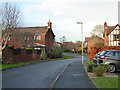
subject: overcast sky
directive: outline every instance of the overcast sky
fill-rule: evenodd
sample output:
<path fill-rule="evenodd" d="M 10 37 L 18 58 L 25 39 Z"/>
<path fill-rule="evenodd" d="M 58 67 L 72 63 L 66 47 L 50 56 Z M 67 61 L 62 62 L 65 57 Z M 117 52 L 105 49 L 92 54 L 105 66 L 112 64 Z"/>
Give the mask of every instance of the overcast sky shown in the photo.
<path fill-rule="evenodd" d="M 83 22 L 83 32 L 84 37 L 86 37 L 90 36 L 90 32 L 95 26 L 96 25 L 101 24 L 103 25 L 106 20 L 109 26 L 110 24 L 110 26 L 118 24 L 118 1 L 120 0 L 2 0 L 2 2 L 6 1 L 18 4 L 22 12 L 23 18 L 24 23 L 23 26 L 46 26 L 49 19 L 49 17 L 52 23 L 52 28 L 56 36 L 56 40 L 59 41 L 59 38 L 63 36 L 65 36 L 68 42 L 69 41 L 74 41 L 81 40 L 81 26 L 82 25 L 75 23 L 79 21 Z"/>

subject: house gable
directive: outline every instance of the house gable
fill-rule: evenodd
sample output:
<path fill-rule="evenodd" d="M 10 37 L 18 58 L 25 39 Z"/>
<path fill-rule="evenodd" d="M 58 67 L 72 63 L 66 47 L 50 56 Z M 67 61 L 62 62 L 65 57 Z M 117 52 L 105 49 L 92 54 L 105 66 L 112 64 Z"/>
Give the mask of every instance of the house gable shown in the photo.
<path fill-rule="evenodd" d="M 120 25 L 118 24 L 115 26 L 107 26 L 107 24 L 104 24 L 104 36 L 105 40 L 104 44 L 107 46 L 120 46 Z"/>
<path fill-rule="evenodd" d="M 88 47 L 87 52 L 88 53 L 90 53 L 90 49 L 91 47 L 96 45 L 98 43 L 104 43 L 104 40 L 101 38 L 97 36 L 93 36 L 88 40 L 87 45 L 87 49 Z"/>

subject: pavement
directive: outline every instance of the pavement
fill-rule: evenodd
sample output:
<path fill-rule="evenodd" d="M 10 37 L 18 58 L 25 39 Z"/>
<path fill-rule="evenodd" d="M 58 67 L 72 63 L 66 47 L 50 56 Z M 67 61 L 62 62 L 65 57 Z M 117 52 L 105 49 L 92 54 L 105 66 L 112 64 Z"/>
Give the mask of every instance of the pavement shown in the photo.
<path fill-rule="evenodd" d="M 64 72 L 60 77 L 56 83 L 54 87 L 55 88 L 95 88 L 95 87 L 88 77 L 86 73 L 82 64 L 80 64 L 82 63 L 78 61 L 76 62 L 75 62 L 69 65 Z"/>
<path fill-rule="evenodd" d="M 87 74 L 86 74 L 82 64 L 81 63 L 81 55 L 74 55 L 74 58 L 68 59 L 59 60 L 53 61 L 44 62 L 32 64 L 21 67 L 14 68 L 2 71 L 2 87 L 5 88 L 50 88 L 53 83 L 55 80 L 56 80 L 56 82 L 54 83 L 53 88 L 94 88 L 94 86 L 93 84 L 87 76 Z M 85 61 L 90 59 L 86 56 L 84 57 Z M 60 75 L 57 80 L 56 79 L 56 77 L 59 75 Z M 63 71 L 62 73 L 60 72 Z"/>

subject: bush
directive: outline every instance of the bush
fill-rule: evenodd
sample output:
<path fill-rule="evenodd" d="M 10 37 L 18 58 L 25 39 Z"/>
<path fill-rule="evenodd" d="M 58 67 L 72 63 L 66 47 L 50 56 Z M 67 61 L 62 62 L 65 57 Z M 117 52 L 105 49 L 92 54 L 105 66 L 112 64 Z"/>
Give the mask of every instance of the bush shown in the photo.
<path fill-rule="evenodd" d="M 92 64 L 94 62 L 90 60 L 89 61 L 85 61 L 84 64 Z"/>
<path fill-rule="evenodd" d="M 45 50 L 42 50 L 41 53 L 41 59 L 45 60 L 47 57 Z"/>
<path fill-rule="evenodd" d="M 64 52 L 71 52 L 73 51 L 69 48 L 64 48 Z"/>
<path fill-rule="evenodd" d="M 48 58 L 52 58 L 52 51 L 47 51 L 47 56 Z"/>
<path fill-rule="evenodd" d="M 107 64 L 99 64 L 105 68 L 105 72 L 107 72 L 109 70 L 110 66 Z"/>
<path fill-rule="evenodd" d="M 88 72 L 92 72 L 93 71 L 93 67 L 97 67 L 97 64 L 91 63 L 93 64 L 88 64 L 87 71 Z"/>
<path fill-rule="evenodd" d="M 101 65 L 97 65 L 97 67 L 93 67 L 93 72 L 96 76 L 101 77 L 105 71 L 105 67 Z"/>
<path fill-rule="evenodd" d="M 62 48 L 58 46 L 54 45 L 56 46 L 53 46 L 52 50 L 47 52 L 47 56 L 50 58 L 62 58 L 63 52 Z"/>

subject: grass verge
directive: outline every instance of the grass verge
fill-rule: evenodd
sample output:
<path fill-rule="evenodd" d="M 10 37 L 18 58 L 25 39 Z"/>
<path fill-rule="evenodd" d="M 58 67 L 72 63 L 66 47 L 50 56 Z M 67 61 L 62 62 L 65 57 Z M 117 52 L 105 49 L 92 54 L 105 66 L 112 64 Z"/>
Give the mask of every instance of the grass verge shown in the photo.
<path fill-rule="evenodd" d="M 84 64 L 92 64 L 94 62 L 90 60 L 89 61 L 85 61 Z"/>
<path fill-rule="evenodd" d="M 65 59 L 72 58 L 72 56 L 68 56 L 64 55 L 63 56 L 62 58 L 51 59 L 39 60 L 41 59 L 29 61 L 20 62 L 9 64 L 0 64 L 0 70 L 1 70 L 14 67 L 21 66 L 33 63 L 35 63 L 43 61 L 50 61 L 54 60 Z"/>
<path fill-rule="evenodd" d="M 98 78 L 92 78 L 92 79 L 95 83 L 98 88 L 118 88 L 118 77 L 100 77 Z"/>

